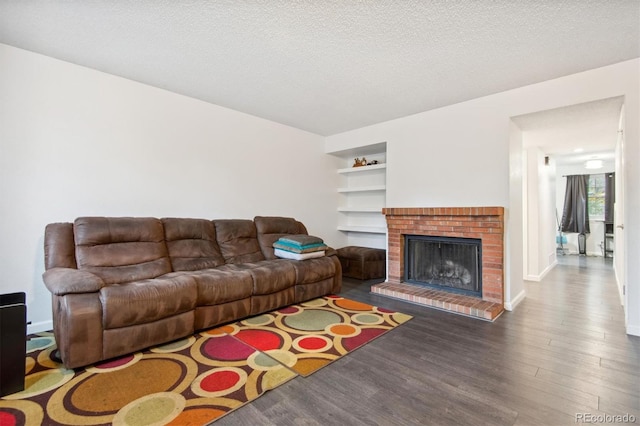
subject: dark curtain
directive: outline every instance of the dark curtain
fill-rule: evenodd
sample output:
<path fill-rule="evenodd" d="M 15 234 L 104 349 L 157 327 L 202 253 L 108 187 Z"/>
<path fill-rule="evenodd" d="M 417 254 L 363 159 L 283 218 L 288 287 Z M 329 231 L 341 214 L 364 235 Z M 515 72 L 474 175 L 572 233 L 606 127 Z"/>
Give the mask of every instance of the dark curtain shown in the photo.
<path fill-rule="evenodd" d="M 567 177 L 567 182 L 565 195 L 564 208 L 562 220 L 562 231 L 566 232 L 584 234 L 590 234 L 588 210 L 588 183 L 589 175 L 573 175 Z"/>
<path fill-rule="evenodd" d="M 615 173 L 605 173 L 605 195 L 604 218 L 605 222 L 610 223 L 614 223 L 614 214 L 615 192 Z"/>

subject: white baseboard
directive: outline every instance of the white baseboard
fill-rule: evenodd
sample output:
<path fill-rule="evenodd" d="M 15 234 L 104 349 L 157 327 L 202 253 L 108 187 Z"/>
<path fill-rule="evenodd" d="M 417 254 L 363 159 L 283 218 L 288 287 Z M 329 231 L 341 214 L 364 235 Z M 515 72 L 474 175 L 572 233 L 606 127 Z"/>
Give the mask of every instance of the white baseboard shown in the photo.
<path fill-rule="evenodd" d="M 27 326 L 27 334 L 39 333 L 40 332 L 49 331 L 53 329 L 53 325 L 52 320 L 48 320 L 50 321 L 44 321 L 36 323 L 33 323 Z"/>
<path fill-rule="evenodd" d="M 548 266 L 538 275 L 527 275 L 525 279 L 525 280 L 530 281 L 539 282 L 557 265 L 557 261 L 554 261 L 553 263 Z"/>
<path fill-rule="evenodd" d="M 640 336 L 640 326 L 638 325 L 628 325 L 627 324 L 626 329 L 627 334 L 636 336 Z"/>
<path fill-rule="evenodd" d="M 519 294 L 510 301 L 506 301 L 504 305 L 505 310 L 509 311 L 513 311 L 517 306 L 520 303 L 526 298 L 526 294 L 523 288 Z"/>
<path fill-rule="evenodd" d="M 614 261 L 613 270 L 614 268 L 614 274 L 620 300 L 620 304 L 625 307 L 625 299 L 623 291 L 624 285 L 620 280 L 616 266 Z"/>

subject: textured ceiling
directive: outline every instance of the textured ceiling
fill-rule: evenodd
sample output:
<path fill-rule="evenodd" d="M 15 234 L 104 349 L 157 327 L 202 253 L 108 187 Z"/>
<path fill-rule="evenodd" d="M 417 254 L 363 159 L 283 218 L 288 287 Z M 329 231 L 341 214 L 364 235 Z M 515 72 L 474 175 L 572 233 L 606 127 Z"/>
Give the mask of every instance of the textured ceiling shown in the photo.
<path fill-rule="evenodd" d="M 320 134 L 329 135 L 577 72 L 640 57 L 640 0 L 433 0 L 375 1 L 315 0 L 301 1 L 263 0 L 189 1 L 161 0 L 0 0 L 0 42 L 144 83 Z"/>
<path fill-rule="evenodd" d="M 513 120 L 524 133 L 524 147 L 535 146 L 546 154 L 552 155 L 559 164 L 583 163 L 589 159 L 613 160 L 615 145 L 618 135 L 620 113 L 624 100 L 622 96 L 606 99 L 514 117 Z M 575 153 L 577 149 L 581 149 L 580 153 Z"/>

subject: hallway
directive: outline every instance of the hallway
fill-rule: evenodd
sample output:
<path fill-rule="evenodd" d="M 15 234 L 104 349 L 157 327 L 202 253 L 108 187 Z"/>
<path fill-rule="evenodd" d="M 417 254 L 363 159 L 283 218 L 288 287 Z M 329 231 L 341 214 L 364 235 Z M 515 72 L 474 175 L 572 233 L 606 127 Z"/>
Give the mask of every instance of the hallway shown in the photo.
<path fill-rule="evenodd" d="M 506 319 L 510 328 L 519 328 L 528 336 L 534 339 L 548 339 L 549 351 L 562 351 L 562 356 L 554 360 L 540 364 L 536 376 L 558 385 L 567 386 L 588 397 L 597 397 L 598 409 L 609 414 L 633 413 L 640 422 L 640 338 L 625 334 L 624 312 L 616 285 L 611 258 L 569 255 L 558 257 L 558 265 L 540 282 L 525 282 L 527 297 Z"/>

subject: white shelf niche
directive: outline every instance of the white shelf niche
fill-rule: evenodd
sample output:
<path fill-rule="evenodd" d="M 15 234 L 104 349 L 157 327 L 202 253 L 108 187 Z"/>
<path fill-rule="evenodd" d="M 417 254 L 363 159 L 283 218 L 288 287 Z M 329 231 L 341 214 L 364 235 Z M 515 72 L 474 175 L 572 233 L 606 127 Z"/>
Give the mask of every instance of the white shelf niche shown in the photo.
<path fill-rule="evenodd" d="M 341 177 L 341 184 L 337 191 L 341 194 L 340 205 L 337 210 L 340 214 L 338 230 L 347 233 L 349 245 L 361 245 L 371 247 L 382 248 L 386 247 L 386 222 L 382 210 L 386 205 L 386 142 L 329 153 L 340 158 L 345 166 L 336 170 Z M 360 158 L 365 157 L 368 162 L 377 161 L 377 164 L 353 167 L 355 158 Z"/>

